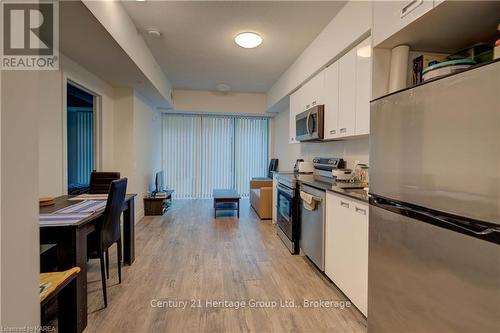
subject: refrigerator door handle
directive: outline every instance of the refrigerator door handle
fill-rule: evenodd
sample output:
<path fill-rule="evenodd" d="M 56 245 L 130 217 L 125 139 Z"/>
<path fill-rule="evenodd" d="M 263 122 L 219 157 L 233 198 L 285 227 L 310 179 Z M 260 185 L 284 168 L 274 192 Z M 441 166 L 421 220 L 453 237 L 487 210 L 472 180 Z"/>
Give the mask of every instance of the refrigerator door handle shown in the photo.
<path fill-rule="evenodd" d="M 476 235 L 489 235 L 495 233 L 500 233 L 500 229 L 492 227 L 477 224 L 473 224 L 478 228 L 476 229 L 471 228 L 467 223 L 452 220 L 446 217 L 433 214 L 423 210 L 403 205 L 396 202 L 375 197 L 372 197 L 371 203 L 375 206 L 392 211 L 397 209 L 401 215 L 408 215 L 408 213 L 413 213 L 419 215 L 424 216 L 430 219 L 439 221 L 440 222 L 466 231 L 472 233 Z"/>

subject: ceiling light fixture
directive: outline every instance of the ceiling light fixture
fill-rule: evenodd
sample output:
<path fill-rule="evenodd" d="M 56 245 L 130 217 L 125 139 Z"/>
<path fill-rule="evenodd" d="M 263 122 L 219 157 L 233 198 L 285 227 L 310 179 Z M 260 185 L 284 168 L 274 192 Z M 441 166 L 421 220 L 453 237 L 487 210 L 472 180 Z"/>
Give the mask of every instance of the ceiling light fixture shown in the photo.
<path fill-rule="evenodd" d="M 150 36 L 156 38 L 160 38 L 161 36 L 161 32 L 157 29 L 153 28 L 150 28 L 146 29 L 146 31 Z"/>
<path fill-rule="evenodd" d="M 244 48 L 254 48 L 258 46 L 262 43 L 263 40 L 261 36 L 255 33 L 249 32 L 244 32 L 246 33 L 241 33 L 236 36 L 234 40 L 235 40 L 236 44 Z"/>
<path fill-rule="evenodd" d="M 357 50 L 357 55 L 360 57 L 367 58 L 371 57 L 371 45 L 367 45 L 363 47 L 362 47 Z"/>
<path fill-rule="evenodd" d="M 228 85 L 224 83 L 219 83 L 221 84 L 216 85 L 216 87 L 215 87 L 217 91 L 225 93 L 230 91 L 231 89 L 232 88 Z"/>

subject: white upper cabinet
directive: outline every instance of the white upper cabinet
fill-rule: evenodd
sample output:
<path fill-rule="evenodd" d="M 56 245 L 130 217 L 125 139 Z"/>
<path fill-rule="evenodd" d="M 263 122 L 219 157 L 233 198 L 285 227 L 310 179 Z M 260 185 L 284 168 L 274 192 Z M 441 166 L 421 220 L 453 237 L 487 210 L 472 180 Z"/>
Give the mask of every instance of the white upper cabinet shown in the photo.
<path fill-rule="evenodd" d="M 355 127 L 355 135 L 362 135 L 369 134 L 370 118 L 370 105 L 369 103 L 371 99 L 371 71 L 372 57 L 371 38 L 368 38 L 356 47 L 356 82 Z"/>
<path fill-rule="evenodd" d="M 300 143 L 295 139 L 296 133 L 296 125 L 295 116 L 300 112 L 301 100 L 301 93 L 300 89 L 290 95 L 289 106 L 289 143 Z"/>
<path fill-rule="evenodd" d="M 324 103 L 324 95 L 323 91 L 325 86 L 324 77 L 324 71 L 321 71 L 295 92 L 290 95 L 290 103 L 289 110 L 290 108 L 289 143 L 300 143 L 295 139 L 296 131 L 295 115 L 305 111 L 310 108 Z"/>
<path fill-rule="evenodd" d="M 299 89 L 301 97 L 300 103 L 300 109 L 299 113 L 307 110 L 317 105 L 323 104 L 323 100 L 324 80 L 324 71 L 321 71 L 307 82 Z"/>
<path fill-rule="evenodd" d="M 305 110 L 324 103 L 323 101 L 324 95 L 323 93 L 325 84 L 324 77 L 324 71 L 322 71 L 316 75 L 309 81 L 304 85 L 305 89 Z"/>
<path fill-rule="evenodd" d="M 353 48 L 339 60 L 339 104 L 338 127 L 338 132 L 341 137 L 355 135 L 355 117 L 356 95 L 356 48 Z"/>
<path fill-rule="evenodd" d="M 434 0 L 406 0 L 404 1 L 373 1 L 373 24 L 372 29 L 373 45 L 376 46 L 406 26 L 429 11 L 434 7 Z M 436 0 L 437 5 L 438 4 L 443 1 Z"/>
<path fill-rule="evenodd" d="M 324 103 L 325 107 L 324 114 L 324 139 L 334 139 L 339 136 L 338 131 L 339 98 L 339 65 L 337 61 L 325 69 Z"/>
<path fill-rule="evenodd" d="M 290 96 L 290 143 L 296 143 L 295 136 L 295 116 L 314 106 L 324 104 L 324 139 L 329 140 L 369 134 L 369 115 L 371 91 L 371 38 L 367 38 L 335 62 L 315 76 Z"/>

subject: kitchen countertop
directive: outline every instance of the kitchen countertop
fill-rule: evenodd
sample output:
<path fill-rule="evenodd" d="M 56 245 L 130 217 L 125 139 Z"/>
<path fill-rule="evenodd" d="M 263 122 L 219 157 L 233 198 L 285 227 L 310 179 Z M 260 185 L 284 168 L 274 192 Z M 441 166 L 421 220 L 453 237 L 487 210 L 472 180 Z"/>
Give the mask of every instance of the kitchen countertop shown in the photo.
<path fill-rule="evenodd" d="M 278 172 L 277 175 L 287 177 L 297 180 L 301 184 L 308 185 L 319 189 L 336 193 L 358 200 L 368 203 L 369 199 L 368 192 L 364 189 L 345 189 L 345 187 L 350 187 L 363 186 L 358 182 L 339 182 L 329 183 L 325 182 L 315 179 L 312 174 L 296 174 L 292 172 Z"/>

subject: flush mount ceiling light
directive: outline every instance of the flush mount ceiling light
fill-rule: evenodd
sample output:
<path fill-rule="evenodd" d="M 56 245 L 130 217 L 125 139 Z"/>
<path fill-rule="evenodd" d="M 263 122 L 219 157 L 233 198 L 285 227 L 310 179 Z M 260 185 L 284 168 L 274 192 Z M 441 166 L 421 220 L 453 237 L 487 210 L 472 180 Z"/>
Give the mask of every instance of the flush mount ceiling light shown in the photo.
<path fill-rule="evenodd" d="M 225 93 L 225 92 L 229 92 L 231 89 L 232 88 L 228 85 L 224 83 L 219 83 L 221 84 L 216 85 L 216 87 L 215 87 L 217 91 Z"/>
<path fill-rule="evenodd" d="M 357 50 L 357 55 L 360 57 L 367 58 L 371 57 L 371 46 L 369 45 L 365 45 L 367 46 L 362 47 Z"/>
<path fill-rule="evenodd" d="M 146 33 L 147 32 L 149 36 L 156 38 L 160 38 L 161 37 L 161 33 L 158 29 L 152 28 L 148 28 L 150 29 L 146 29 Z"/>
<path fill-rule="evenodd" d="M 236 45 L 237 43 L 240 47 L 247 48 L 254 48 L 258 46 L 262 43 L 263 40 L 261 36 L 255 33 L 249 32 L 244 32 L 246 33 L 241 33 L 236 36 L 235 39 Z"/>

